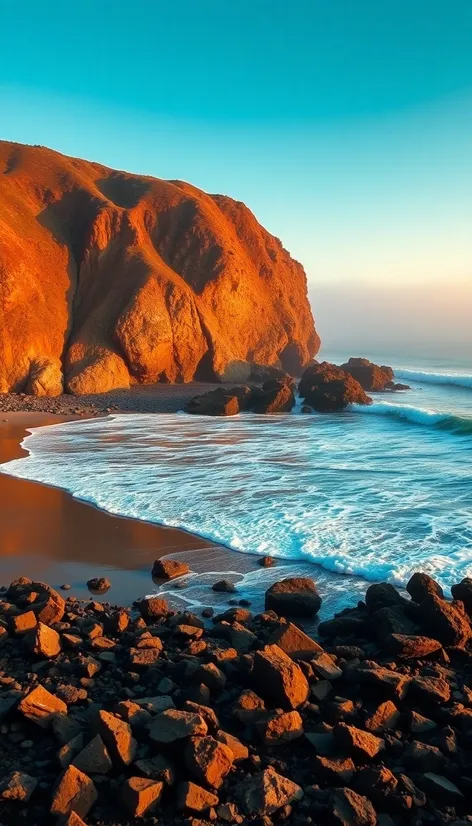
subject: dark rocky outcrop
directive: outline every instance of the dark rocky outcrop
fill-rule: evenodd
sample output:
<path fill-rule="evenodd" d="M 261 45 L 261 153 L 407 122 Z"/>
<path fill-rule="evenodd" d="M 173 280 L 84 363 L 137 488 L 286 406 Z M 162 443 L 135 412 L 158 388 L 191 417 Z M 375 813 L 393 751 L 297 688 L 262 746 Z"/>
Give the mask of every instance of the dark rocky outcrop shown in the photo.
<path fill-rule="evenodd" d="M 392 368 L 384 366 L 379 366 L 364 358 L 350 358 L 347 362 L 341 365 L 341 369 L 348 373 L 355 379 L 356 379 L 364 390 L 370 392 L 377 392 L 385 390 L 392 382 L 394 375 Z"/>
<path fill-rule="evenodd" d="M 60 823 L 76 826 L 93 823 L 126 826 L 135 822 L 199 826 L 235 824 L 353 826 L 461 826 L 471 821 L 472 645 L 469 620 L 461 601 L 448 602 L 433 579 L 417 576 L 409 586 L 420 602 L 401 596 L 388 582 L 371 585 L 363 601 L 320 625 L 323 643 L 285 619 L 283 602 L 254 617 L 246 607 L 236 605 L 214 616 L 209 628 L 192 612 L 175 613 L 160 596 L 137 603 L 140 614 L 103 603 L 66 599 L 60 620 L 56 611 L 61 598 L 49 587 L 22 577 L 0 596 L 0 818 L 4 825 Z M 39 596 L 56 609 L 38 621 L 29 634 L 16 633 L 26 604 L 34 606 Z M 412 634 L 386 633 L 402 617 L 411 624 Z M 136 653 L 156 652 L 158 656 L 134 665 Z M 378 622 L 379 612 L 392 612 L 389 622 Z"/>
<path fill-rule="evenodd" d="M 336 412 L 344 409 L 350 404 L 357 404 L 368 405 L 372 401 L 367 395 L 358 381 L 342 369 L 327 362 L 316 363 L 307 368 L 303 374 L 298 389 L 300 395 L 310 407 L 319 412 Z"/>

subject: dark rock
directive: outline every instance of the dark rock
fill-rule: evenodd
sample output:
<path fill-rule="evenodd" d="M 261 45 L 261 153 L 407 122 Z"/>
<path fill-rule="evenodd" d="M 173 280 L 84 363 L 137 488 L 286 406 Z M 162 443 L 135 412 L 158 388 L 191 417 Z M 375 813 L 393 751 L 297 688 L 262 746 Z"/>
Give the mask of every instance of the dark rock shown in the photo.
<path fill-rule="evenodd" d="M 344 409 L 350 404 L 357 404 L 368 405 L 373 401 L 368 397 L 357 380 L 341 369 L 324 361 L 323 363 L 311 365 L 304 373 L 300 382 L 299 389 L 300 396 L 305 399 L 306 403 L 315 410 L 321 412 L 336 412 Z"/>
<path fill-rule="evenodd" d="M 207 734 L 208 728 L 206 723 L 202 716 L 195 713 L 173 709 L 169 709 L 156 716 L 148 727 L 150 739 L 159 743 L 170 743 L 180 739 L 186 738 L 192 735 L 198 735 L 202 736 Z"/>
<path fill-rule="evenodd" d="M 322 647 L 314 640 L 306 634 L 297 626 L 292 623 L 284 623 L 269 636 L 268 644 L 275 644 L 294 660 L 302 659 L 310 659 L 316 653 L 324 653 Z"/>
<path fill-rule="evenodd" d="M 377 756 L 384 748 L 385 744 L 384 740 L 370 733 L 345 723 L 339 723 L 334 727 L 333 734 L 337 742 L 345 749 L 354 755 L 359 754 L 364 757 L 373 758 Z"/>
<path fill-rule="evenodd" d="M 316 776 L 320 776 L 325 782 L 335 786 L 341 786 L 349 783 L 354 775 L 355 771 L 355 764 L 351 758 L 332 758 L 316 755 L 313 762 L 316 772 Z"/>
<path fill-rule="evenodd" d="M 191 737 L 187 744 L 184 755 L 185 764 L 191 773 L 200 781 L 213 788 L 219 788 L 222 784 L 225 777 L 231 769 L 233 762 L 233 754 L 229 747 L 210 736 Z"/>
<path fill-rule="evenodd" d="M 267 556 L 263 556 L 258 560 L 258 564 L 262 567 L 273 567 L 276 563 L 275 559 L 273 557 Z"/>
<path fill-rule="evenodd" d="M 349 788 L 337 788 L 330 791 L 328 804 L 333 820 L 333 822 L 339 826 L 376 826 L 377 822 L 377 816 L 373 806 L 369 799 L 364 796 L 358 794 Z"/>
<path fill-rule="evenodd" d="M 274 610 L 277 614 L 282 616 L 307 617 L 312 617 L 318 612 L 322 602 L 315 585 L 312 579 L 299 577 L 300 578 L 288 578 L 274 583 L 267 591 L 265 595 L 265 608 Z"/>
<path fill-rule="evenodd" d="M 0 781 L 0 798 L 4 800 L 12 800 L 20 802 L 28 802 L 36 788 L 38 782 L 36 778 L 31 776 L 24 772 L 16 771 L 12 771 Z"/>
<path fill-rule="evenodd" d="M 295 709 L 306 701 L 309 693 L 309 686 L 306 678 L 299 666 L 295 663 L 276 645 L 269 645 L 255 653 L 252 677 L 256 690 L 263 696 L 282 708 Z"/>
<path fill-rule="evenodd" d="M 367 767 L 357 772 L 355 780 L 355 787 L 358 792 L 365 795 L 377 804 L 382 805 L 389 796 L 396 791 L 399 782 L 390 769 L 384 766 L 378 767 Z"/>
<path fill-rule="evenodd" d="M 442 599 L 444 596 L 441 586 L 432 578 L 428 574 L 418 572 L 413 574 L 407 584 L 406 589 L 416 603 L 420 603 L 428 596 L 433 595 Z"/>
<path fill-rule="evenodd" d="M 234 593 L 236 590 L 235 584 L 228 580 L 219 580 L 212 585 L 212 590 L 218 592 Z"/>
<path fill-rule="evenodd" d="M 411 685 L 411 693 L 420 701 L 438 704 L 446 703 L 450 700 L 451 694 L 451 688 L 448 682 L 442 678 L 429 676 L 423 677 L 419 676 L 413 678 Z"/>
<path fill-rule="evenodd" d="M 152 571 L 152 578 L 166 579 L 168 580 L 188 574 L 190 570 L 189 566 L 185 563 L 177 560 L 164 558 L 155 560 Z"/>
<path fill-rule="evenodd" d="M 439 641 L 423 636 L 405 635 L 393 633 L 387 638 L 386 643 L 389 650 L 401 659 L 415 659 L 429 656 L 441 650 L 442 646 Z"/>
<path fill-rule="evenodd" d="M 426 632 L 431 634 L 445 646 L 462 646 L 472 637 L 472 629 L 462 602 L 455 602 L 450 603 L 431 593 L 420 604 L 422 626 Z"/>
<path fill-rule="evenodd" d="M 99 577 L 97 578 L 93 578 L 87 581 L 87 587 L 93 592 L 103 593 L 107 591 L 111 586 L 111 582 L 107 578 L 103 577 Z"/>
<path fill-rule="evenodd" d="M 303 794 L 301 787 L 287 778 L 277 773 L 273 767 L 270 766 L 263 771 L 247 778 L 238 785 L 237 792 L 237 800 L 242 810 L 248 815 L 268 816 L 289 804 L 302 798 Z"/>
<path fill-rule="evenodd" d="M 472 617 L 472 578 L 464 578 L 461 582 L 452 586 L 451 591 L 453 598 L 462 602 L 469 617 Z"/>
<path fill-rule="evenodd" d="M 290 412 L 295 404 L 295 396 L 291 384 L 284 379 L 275 379 L 265 383 L 260 391 L 254 393 L 254 401 L 252 406 L 255 413 L 261 414 Z"/>
<path fill-rule="evenodd" d="M 391 368 L 385 367 L 381 367 L 364 358 L 350 358 L 347 362 L 341 365 L 341 369 L 350 374 L 353 378 L 357 380 L 363 389 L 367 391 L 377 392 L 382 391 L 387 387 L 392 380 L 394 374 Z"/>

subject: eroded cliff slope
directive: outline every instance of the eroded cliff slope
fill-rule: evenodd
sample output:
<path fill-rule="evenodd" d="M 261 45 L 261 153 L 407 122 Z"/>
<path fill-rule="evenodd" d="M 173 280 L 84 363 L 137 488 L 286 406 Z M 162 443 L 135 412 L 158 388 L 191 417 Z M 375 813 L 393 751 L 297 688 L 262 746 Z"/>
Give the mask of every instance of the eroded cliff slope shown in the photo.
<path fill-rule="evenodd" d="M 308 301 L 304 269 L 258 222 L 245 204 L 220 195 L 209 195 L 189 184 L 130 174 L 65 156 L 45 148 L 0 142 L 0 392 L 25 390 L 40 395 L 62 392 L 95 393 L 125 387 L 137 382 L 189 381 L 196 377 L 226 380 L 246 380 L 252 362 L 279 366 L 296 373 L 317 353 L 319 342 Z"/>

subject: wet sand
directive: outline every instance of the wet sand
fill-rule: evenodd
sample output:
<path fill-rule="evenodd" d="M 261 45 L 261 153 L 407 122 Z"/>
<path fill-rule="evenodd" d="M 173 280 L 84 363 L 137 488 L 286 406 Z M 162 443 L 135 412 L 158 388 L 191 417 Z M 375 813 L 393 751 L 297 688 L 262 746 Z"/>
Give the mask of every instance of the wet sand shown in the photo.
<path fill-rule="evenodd" d="M 211 543 L 186 532 L 112 515 L 77 500 L 64 490 L 14 478 L 0 473 L 0 584 L 6 584 L 15 577 L 22 575 L 43 580 L 56 587 L 64 583 L 72 584 L 71 595 L 82 596 L 88 592 L 84 583 L 92 576 L 108 575 L 113 584 L 106 598 L 127 604 L 154 587 L 150 574 L 154 559 L 175 551 L 192 551 L 210 547 Z M 3 414 L 0 424 L 0 464 L 28 454 L 20 445 L 29 427 L 36 427 L 74 420 L 78 416 L 59 416 L 42 413 L 23 412 Z"/>

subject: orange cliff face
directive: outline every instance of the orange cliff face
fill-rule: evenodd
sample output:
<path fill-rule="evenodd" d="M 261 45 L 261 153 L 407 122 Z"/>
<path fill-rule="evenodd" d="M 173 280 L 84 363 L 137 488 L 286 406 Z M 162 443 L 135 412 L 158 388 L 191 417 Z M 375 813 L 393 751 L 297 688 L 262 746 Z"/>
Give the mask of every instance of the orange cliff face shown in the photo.
<path fill-rule="evenodd" d="M 45 148 L 0 142 L 0 392 L 24 391 L 38 395 L 57 395 L 64 390 L 74 393 L 92 393 L 157 381 L 184 382 L 196 378 L 235 381 L 248 379 L 252 363 L 278 366 L 297 374 L 320 348 L 307 296 L 306 276 L 301 265 L 292 259 L 279 241 L 262 228 L 245 204 L 220 195 L 209 195 L 184 182 L 162 180 L 115 171 L 91 162 L 70 158 Z"/>

